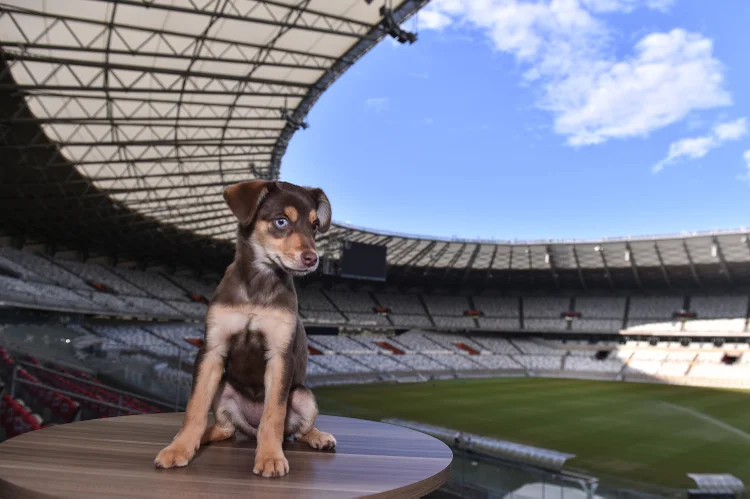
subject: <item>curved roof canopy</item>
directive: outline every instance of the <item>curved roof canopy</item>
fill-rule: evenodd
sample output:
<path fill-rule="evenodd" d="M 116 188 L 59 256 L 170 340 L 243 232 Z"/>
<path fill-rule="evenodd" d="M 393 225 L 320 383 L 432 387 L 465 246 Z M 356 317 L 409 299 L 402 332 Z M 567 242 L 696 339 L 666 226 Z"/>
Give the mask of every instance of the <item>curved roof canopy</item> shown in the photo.
<path fill-rule="evenodd" d="M 389 274 L 396 281 L 440 287 L 462 285 L 511 289 L 557 290 L 562 289 L 643 289 L 681 287 L 733 287 L 750 285 L 750 232 L 746 229 L 647 237 L 628 237 L 593 240 L 504 241 L 444 239 L 383 232 L 338 224 L 322 237 L 319 243 L 333 260 L 339 260 L 343 241 L 347 241 L 386 246 Z"/>
<path fill-rule="evenodd" d="M 181 243 L 200 241 L 206 244 L 232 240 L 236 223 L 222 200 L 223 186 L 252 178 L 278 178 L 281 158 L 294 131 L 305 126 L 305 116 L 322 92 L 360 57 L 386 35 L 380 27 L 382 2 L 353 0 L 6 0 L 0 2 L 0 39 L 4 64 L 0 69 L 6 149 L 22 150 L 14 166 L 45 175 L 24 171 L 4 177 L 16 184 L 16 191 L 6 191 L 4 198 L 28 199 L 35 196 L 39 202 L 25 205 L 35 216 L 18 219 L 18 224 L 34 225 L 39 217 L 48 216 L 47 225 L 55 225 L 54 218 L 80 217 L 116 226 L 122 218 L 139 223 L 142 231 L 179 233 Z M 387 1 L 396 24 L 402 22 L 428 0 Z M 59 198 L 82 203 L 101 198 L 81 213 L 64 209 Z M 60 191 L 39 196 L 32 186 L 46 186 L 59 183 Z M 90 236 L 81 225 L 70 226 L 70 220 L 60 220 L 82 238 Z M 129 247 L 114 234 L 107 235 L 114 248 Z"/>

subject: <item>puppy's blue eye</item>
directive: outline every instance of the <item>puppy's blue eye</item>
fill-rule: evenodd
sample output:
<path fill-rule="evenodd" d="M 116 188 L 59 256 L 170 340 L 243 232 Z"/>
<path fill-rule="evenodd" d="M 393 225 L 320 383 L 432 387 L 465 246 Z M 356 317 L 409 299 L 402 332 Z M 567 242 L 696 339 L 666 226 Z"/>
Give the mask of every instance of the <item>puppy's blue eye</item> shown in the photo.
<path fill-rule="evenodd" d="M 281 218 L 274 220 L 274 223 L 277 228 L 282 229 L 287 227 L 289 222 L 286 218 Z"/>

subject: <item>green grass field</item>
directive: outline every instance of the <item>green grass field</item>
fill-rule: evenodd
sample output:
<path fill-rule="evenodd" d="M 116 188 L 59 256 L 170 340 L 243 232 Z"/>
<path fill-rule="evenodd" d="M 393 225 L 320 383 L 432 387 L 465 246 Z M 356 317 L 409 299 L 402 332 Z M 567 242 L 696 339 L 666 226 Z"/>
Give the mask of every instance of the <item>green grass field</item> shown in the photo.
<path fill-rule="evenodd" d="M 695 485 L 685 474 L 689 472 L 732 473 L 750 486 L 750 392 L 677 386 L 560 379 L 501 378 L 495 379 L 438 381 L 428 383 L 325 387 L 316 389 L 321 412 L 377 420 L 388 417 L 396 417 L 576 454 L 576 458 L 568 462 L 569 467 L 598 474 L 672 487 L 689 487 Z"/>

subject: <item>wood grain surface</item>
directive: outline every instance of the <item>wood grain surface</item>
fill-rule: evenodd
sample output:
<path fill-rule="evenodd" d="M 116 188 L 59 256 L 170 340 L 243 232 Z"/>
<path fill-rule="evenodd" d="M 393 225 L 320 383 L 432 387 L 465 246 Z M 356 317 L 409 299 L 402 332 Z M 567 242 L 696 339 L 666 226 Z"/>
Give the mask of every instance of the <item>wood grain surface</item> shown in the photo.
<path fill-rule="evenodd" d="M 284 447 L 290 466 L 290 474 L 281 478 L 261 478 L 252 473 L 256 441 L 242 437 L 204 446 L 186 468 L 162 470 L 154 469 L 153 460 L 159 450 L 171 441 L 182 421 L 183 413 L 172 413 L 121 417 L 73 423 L 30 432 L 0 444 L 0 498 L 173 498 L 245 497 L 262 498 L 301 497 L 329 498 L 352 497 L 420 497 L 438 488 L 448 479 L 453 454 L 443 442 L 416 431 L 376 422 L 329 416 L 319 416 L 317 425 L 321 430 L 331 432 L 339 442 L 333 452 L 316 451 L 304 444 L 293 440 L 285 442 Z"/>

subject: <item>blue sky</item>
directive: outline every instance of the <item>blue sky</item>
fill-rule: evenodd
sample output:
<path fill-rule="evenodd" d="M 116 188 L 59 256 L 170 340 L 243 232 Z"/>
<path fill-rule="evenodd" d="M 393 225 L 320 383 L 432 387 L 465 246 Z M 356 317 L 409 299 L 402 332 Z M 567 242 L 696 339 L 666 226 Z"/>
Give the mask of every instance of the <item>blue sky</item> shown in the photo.
<path fill-rule="evenodd" d="M 281 175 L 284 180 L 323 187 L 331 199 L 335 219 L 363 227 L 445 237 L 512 239 L 590 238 L 657 234 L 750 226 L 750 65 L 746 49 L 750 44 L 750 0 L 434 0 L 404 27 L 420 31 L 417 44 L 400 46 L 387 39 L 361 59 L 324 94 L 308 116 L 310 128 L 296 134 L 283 161 Z"/>

